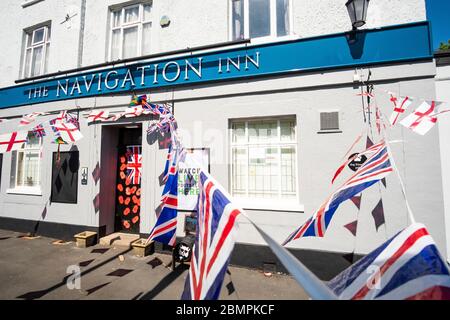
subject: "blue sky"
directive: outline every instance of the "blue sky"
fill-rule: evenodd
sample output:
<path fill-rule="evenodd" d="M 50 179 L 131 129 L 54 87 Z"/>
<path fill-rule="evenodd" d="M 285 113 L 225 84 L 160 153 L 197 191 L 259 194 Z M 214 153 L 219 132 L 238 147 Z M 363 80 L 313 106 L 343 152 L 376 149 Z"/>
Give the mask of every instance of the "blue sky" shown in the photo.
<path fill-rule="evenodd" d="M 426 0 L 427 12 L 427 17 L 429 21 L 431 21 L 432 30 L 433 38 L 433 45 L 435 50 L 438 49 L 441 42 L 447 42 L 450 38 L 450 0 Z"/>

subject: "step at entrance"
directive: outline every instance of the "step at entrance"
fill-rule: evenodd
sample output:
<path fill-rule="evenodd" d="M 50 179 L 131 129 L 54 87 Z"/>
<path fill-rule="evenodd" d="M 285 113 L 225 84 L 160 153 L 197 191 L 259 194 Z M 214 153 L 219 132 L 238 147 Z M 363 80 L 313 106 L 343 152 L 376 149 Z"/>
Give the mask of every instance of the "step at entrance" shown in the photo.
<path fill-rule="evenodd" d="M 100 242 L 99 240 L 100 245 L 111 246 L 111 245 L 115 246 L 126 247 L 131 248 L 131 243 L 139 239 L 140 238 L 138 234 L 121 233 L 119 232 L 117 233 L 113 233 L 104 237 L 100 238 Z"/>

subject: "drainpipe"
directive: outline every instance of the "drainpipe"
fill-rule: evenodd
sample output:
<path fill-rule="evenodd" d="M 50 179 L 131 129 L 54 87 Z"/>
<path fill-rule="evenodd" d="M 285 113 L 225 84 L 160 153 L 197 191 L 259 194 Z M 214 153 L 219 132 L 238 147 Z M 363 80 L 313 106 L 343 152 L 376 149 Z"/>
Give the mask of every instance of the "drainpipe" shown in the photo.
<path fill-rule="evenodd" d="M 80 21 L 79 36 L 78 53 L 77 66 L 79 69 L 82 65 L 83 50 L 84 44 L 84 36 L 85 22 L 86 4 L 86 0 L 81 0 L 80 15 Z"/>

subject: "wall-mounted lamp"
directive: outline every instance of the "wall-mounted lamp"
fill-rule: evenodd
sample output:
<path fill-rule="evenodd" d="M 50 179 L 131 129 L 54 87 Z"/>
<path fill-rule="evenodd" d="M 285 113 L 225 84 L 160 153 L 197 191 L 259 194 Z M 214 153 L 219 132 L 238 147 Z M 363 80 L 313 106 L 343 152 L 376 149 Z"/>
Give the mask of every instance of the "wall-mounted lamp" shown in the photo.
<path fill-rule="evenodd" d="M 370 0 L 349 0 L 346 4 L 347 9 L 350 17 L 353 28 L 354 29 L 356 29 L 362 27 L 366 22 L 367 13 L 368 5 Z"/>

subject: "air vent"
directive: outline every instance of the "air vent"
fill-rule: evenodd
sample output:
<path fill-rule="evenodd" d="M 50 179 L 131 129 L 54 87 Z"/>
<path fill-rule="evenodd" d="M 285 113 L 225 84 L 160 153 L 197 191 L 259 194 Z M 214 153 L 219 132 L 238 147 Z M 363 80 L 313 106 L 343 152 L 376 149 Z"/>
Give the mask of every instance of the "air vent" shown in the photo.
<path fill-rule="evenodd" d="M 333 112 L 321 112 L 320 115 L 320 131 L 335 131 L 339 130 L 339 112 L 335 111 Z"/>

